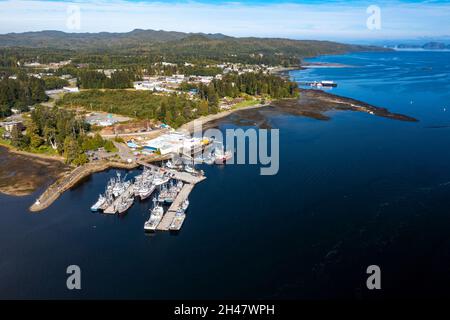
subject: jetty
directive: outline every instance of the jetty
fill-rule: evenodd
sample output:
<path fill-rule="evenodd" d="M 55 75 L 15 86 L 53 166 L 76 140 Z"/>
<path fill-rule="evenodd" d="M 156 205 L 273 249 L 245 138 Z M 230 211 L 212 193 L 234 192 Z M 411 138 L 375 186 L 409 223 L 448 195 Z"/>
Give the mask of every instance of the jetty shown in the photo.
<path fill-rule="evenodd" d="M 94 173 L 101 172 L 112 168 L 132 170 L 140 166 L 144 161 L 134 161 L 130 163 L 117 161 L 105 160 L 100 160 L 98 161 L 93 161 L 81 166 L 75 168 L 60 178 L 51 185 L 39 196 L 35 202 L 29 209 L 32 212 L 36 212 L 41 211 L 47 208 L 65 192 L 87 177 Z M 166 155 L 164 156 L 145 157 L 145 161 L 152 162 L 164 161 L 170 158 L 170 157 Z"/>
<path fill-rule="evenodd" d="M 181 206 L 183 202 L 187 199 L 191 191 L 193 190 L 194 186 L 193 184 L 188 183 L 183 186 L 183 187 L 170 207 L 163 217 L 163 218 L 157 227 L 157 230 L 164 231 L 168 231 L 170 226 L 171 225 L 177 211 Z"/>
<path fill-rule="evenodd" d="M 29 209 L 30 211 L 35 212 L 43 210 L 49 207 L 52 203 L 58 199 L 60 195 L 77 184 L 83 179 L 94 173 L 106 170 L 110 168 L 131 169 L 137 167 L 137 163 L 126 163 L 106 161 L 98 161 L 96 162 L 91 162 L 76 168 L 59 179 L 45 190 L 38 198 L 35 202 Z"/>

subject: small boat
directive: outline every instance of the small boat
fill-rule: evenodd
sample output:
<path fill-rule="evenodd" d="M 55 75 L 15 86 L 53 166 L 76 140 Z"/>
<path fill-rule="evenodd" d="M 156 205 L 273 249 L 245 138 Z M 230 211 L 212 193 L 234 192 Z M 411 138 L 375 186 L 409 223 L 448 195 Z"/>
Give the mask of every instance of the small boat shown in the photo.
<path fill-rule="evenodd" d="M 217 149 L 214 154 L 214 162 L 217 164 L 225 164 L 228 160 L 232 158 L 232 153 L 229 151 L 224 151 L 220 149 Z"/>
<path fill-rule="evenodd" d="M 179 231 L 181 228 L 186 216 L 183 210 L 181 209 L 177 210 L 177 211 L 173 220 L 169 227 L 169 230 L 174 231 Z"/>
<path fill-rule="evenodd" d="M 211 155 L 208 156 L 204 158 L 204 163 L 210 165 L 214 164 L 215 160 L 213 156 Z"/>
<path fill-rule="evenodd" d="M 189 173 L 196 174 L 197 172 L 191 165 L 187 164 L 184 167 L 184 171 L 188 172 Z"/>
<path fill-rule="evenodd" d="M 187 198 L 186 201 L 185 199 L 181 205 L 181 209 L 185 212 L 189 206 L 189 201 Z"/>
<path fill-rule="evenodd" d="M 177 169 L 180 167 L 178 166 L 172 162 L 173 161 L 168 160 L 165 165 L 167 168 L 172 169 Z"/>
<path fill-rule="evenodd" d="M 153 179 L 153 183 L 155 186 L 159 186 L 162 185 L 166 183 L 170 180 L 170 177 L 163 175 L 159 175 L 161 176 L 157 176 Z"/>
<path fill-rule="evenodd" d="M 91 207 L 91 211 L 93 212 L 97 212 L 99 210 L 103 207 L 107 200 L 108 199 L 104 196 L 100 194 L 98 199 L 96 203 Z"/>

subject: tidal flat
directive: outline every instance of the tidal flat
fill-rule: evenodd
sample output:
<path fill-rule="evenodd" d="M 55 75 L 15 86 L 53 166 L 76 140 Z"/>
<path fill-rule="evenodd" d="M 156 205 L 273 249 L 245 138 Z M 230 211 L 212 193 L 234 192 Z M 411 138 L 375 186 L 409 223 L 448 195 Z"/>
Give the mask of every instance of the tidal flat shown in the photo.
<path fill-rule="evenodd" d="M 0 192 L 8 195 L 17 196 L 25 196 L 31 194 L 41 187 L 48 185 L 54 181 L 71 168 L 58 160 L 38 156 L 28 155 L 21 153 L 12 151 L 5 147 L 0 146 Z"/>

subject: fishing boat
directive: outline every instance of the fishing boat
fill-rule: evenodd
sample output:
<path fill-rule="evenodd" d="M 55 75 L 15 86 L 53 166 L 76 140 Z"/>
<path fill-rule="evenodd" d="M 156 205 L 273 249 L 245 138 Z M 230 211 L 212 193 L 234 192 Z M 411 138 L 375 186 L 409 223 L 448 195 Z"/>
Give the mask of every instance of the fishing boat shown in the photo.
<path fill-rule="evenodd" d="M 168 160 L 165 165 L 167 168 L 172 169 L 177 169 L 180 167 L 177 165 L 173 162 L 169 160 Z"/>
<path fill-rule="evenodd" d="M 178 209 L 173 220 L 169 227 L 169 230 L 174 231 L 179 231 L 181 228 L 186 216 L 183 210 L 182 209 Z"/>
<path fill-rule="evenodd" d="M 219 148 L 214 150 L 214 162 L 217 164 L 224 164 L 232 157 L 232 153 L 229 151 L 224 151 L 224 149 L 223 148 Z"/>
<path fill-rule="evenodd" d="M 146 184 L 140 188 L 139 193 L 139 197 L 140 195 L 141 200 L 145 200 L 147 198 L 155 191 L 156 187 L 155 185 L 151 183 L 148 183 Z"/>
<path fill-rule="evenodd" d="M 197 172 L 194 167 L 188 164 L 187 163 L 184 167 L 184 171 L 188 172 L 189 173 L 196 174 Z"/>
<path fill-rule="evenodd" d="M 164 208 L 156 204 L 157 202 L 156 198 L 153 199 L 154 205 L 154 206 L 152 210 L 151 211 L 149 220 L 146 221 L 144 225 L 144 230 L 147 231 L 152 231 L 156 230 L 157 227 L 160 222 L 161 221 L 164 214 Z"/>
<path fill-rule="evenodd" d="M 189 200 L 187 199 L 183 201 L 181 205 L 181 209 L 185 212 L 189 206 Z"/>
<path fill-rule="evenodd" d="M 161 203 L 172 203 L 176 197 L 178 193 L 176 186 L 171 186 L 170 188 L 164 187 L 161 191 L 158 196 L 158 201 Z"/>
<path fill-rule="evenodd" d="M 96 212 L 101 209 L 104 204 L 105 204 L 107 200 L 106 197 L 101 194 L 100 194 L 98 199 L 96 203 L 92 206 L 91 205 L 91 210 L 92 212 Z"/>
<path fill-rule="evenodd" d="M 216 159 L 212 156 L 214 155 L 209 155 L 205 157 L 204 156 L 203 161 L 204 163 L 210 165 L 214 164 L 215 160 Z"/>
<path fill-rule="evenodd" d="M 170 177 L 165 175 L 166 174 L 159 174 L 155 176 L 153 180 L 153 184 L 156 186 L 160 186 L 165 184 L 166 183 L 170 180 Z"/>
<path fill-rule="evenodd" d="M 116 208 L 118 213 L 121 214 L 127 211 L 133 204 L 134 200 L 132 197 L 128 197 L 126 198 L 124 197 L 119 203 Z"/>

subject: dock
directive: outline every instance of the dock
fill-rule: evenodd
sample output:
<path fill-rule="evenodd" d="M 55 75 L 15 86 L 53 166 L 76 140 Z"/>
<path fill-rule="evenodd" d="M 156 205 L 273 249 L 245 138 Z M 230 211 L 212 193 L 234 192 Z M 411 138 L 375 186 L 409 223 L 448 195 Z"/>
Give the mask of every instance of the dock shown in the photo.
<path fill-rule="evenodd" d="M 94 173 L 103 171 L 111 168 L 130 169 L 137 167 L 137 163 L 124 163 L 108 161 L 95 161 L 76 168 L 59 179 L 45 190 L 43 194 L 40 195 L 34 204 L 30 207 L 29 211 L 35 212 L 43 210 L 47 208 L 55 201 L 67 190 L 74 186 L 83 179 Z"/>
<path fill-rule="evenodd" d="M 179 171 L 167 168 L 163 168 L 156 166 L 152 164 L 146 163 L 142 161 L 138 161 L 137 163 L 150 169 L 153 171 L 168 172 L 170 175 L 172 179 L 180 180 L 184 182 L 185 183 L 192 184 L 194 185 L 206 179 L 206 177 L 202 175 L 195 175 L 185 172 L 179 172 Z"/>
<path fill-rule="evenodd" d="M 194 188 L 194 184 L 187 183 L 183 187 L 170 207 L 163 217 L 163 218 L 157 227 L 157 230 L 166 231 L 168 231 L 170 226 L 172 222 L 175 217 L 176 211 L 180 208 L 182 204 L 188 197 L 190 193 L 193 189 Z"/>
<path fill-rule="evenodd" d="M 106 214 L 113 214 L 117 213 L 117 206 L 123 199 L 124 198 L 128 198 L 132 196 L 134 199 L 134 185 L 135 184 L 131 183 L 127 190 L 126 189 L 120 196 L 116 198 L 112 204 L 103 211 Z"/>
<path fill-rule="evenodd" d="M 158 225 L 156 230 L 163 231 L 168 231 L 171 224 L 175 217 L 177 210 L 181 207 L 182 203 L 186 200 L 196 184 L 206 179 L 206 177 L 200 173 L 196 175 L 186 172 L 182 172 L 175 170 L 167 168 L 163 168 L 150 164 L 141 161 L 137 163 L 148 168 L 153 171 L 157 171 L 169 173 L 172 179 L 183 181 L 184 183 L 183 187 L 178 194 Z"/>

